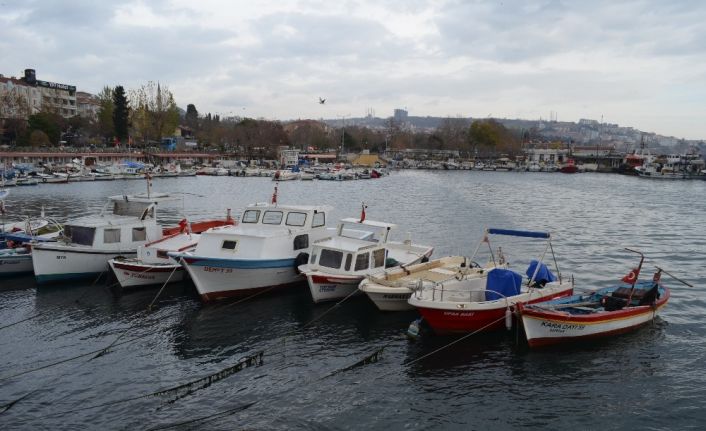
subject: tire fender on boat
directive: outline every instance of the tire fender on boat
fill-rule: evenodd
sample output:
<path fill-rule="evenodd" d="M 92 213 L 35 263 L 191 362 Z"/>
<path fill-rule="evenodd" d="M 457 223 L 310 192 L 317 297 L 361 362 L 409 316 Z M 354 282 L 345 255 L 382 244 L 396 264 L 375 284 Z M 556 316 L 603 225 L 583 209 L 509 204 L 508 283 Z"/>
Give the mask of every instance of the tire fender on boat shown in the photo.
<path fill-rule="evenodd" d="M 309 260 L 309 254 L 305 252 L 300 252 L 296 257 L 294 261 L 294 267 L 297 274 L 300 274 L 299 266 L 306 264 Z"/>

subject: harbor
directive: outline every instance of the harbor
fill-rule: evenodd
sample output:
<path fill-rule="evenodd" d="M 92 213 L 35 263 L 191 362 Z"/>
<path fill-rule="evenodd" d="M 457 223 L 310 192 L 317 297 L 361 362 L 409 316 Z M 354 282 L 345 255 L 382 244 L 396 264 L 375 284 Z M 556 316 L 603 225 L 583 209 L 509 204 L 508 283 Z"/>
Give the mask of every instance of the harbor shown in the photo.
<path fill-rule="evenodd" d="M 559 272 L 550 257 L 544 259 L 554 272 L 580 286 L 597 288 L 614 285 L 636 262 L 623 248 L 639 249 L 646 256 L 640 280 L 649 280 L 657 265 L 693 285 L 689 288 L 664 275 L 662 281 L 671 291 L 669 302 L 650 323 L 631 334 L 552 349 L 531 350 L 518 341 L 514 329 L 466 337 L 424 334 L 413 342 L 405 336 L 411 323 L 419 317 L 417 311 L 383 312 L 364 294 L 315 304 L 306 280 L 285 289 L 227 300 L 205 301 L 190 280 L 136 289 L 120 289 L 106 276 L 38 286 L 33 275 L 1 279 L 0 297 L 3 404 L 22 398 L 0 416 L 4 429 L 99 427 L 109 429 L 170 427 L 206 416 L 208 429 L 232 429 L 234 422 L 249 428 L 283 429 L 313 426 L 447 428 L 470 422 L 479 428 L 491 427 L 501 414 L 506 426 L 582 427 L 586 403 L 597 402 L 602 412 L 595 426 L 671 428 L 677 415 L 681 424 L 698 423 L 702 419 L 693 399 L 704 392 L 701 373 L 683 373 L 701 357 L 704 320 L 699 310 L 705 281 L 700 250 L 706 239 L 698 221 L 704 212 L 702 181 L 649 181 L 635 176 L 583 174 L 395 169 L 379 179 L 363 181 L 276 181 L 261 177 L 205 176 L 151 179 L 153 193 L 180 195 L 178 200 L 159 205 L 158 219 L 164 226 L 178 226 L 181 220 L 223 219 L 230 210 L 239 224 L 249 203 L 269 202 L 277 185 L 277 206 L 326 205 L 327 227 L 346 217 L 352 225 L 364 218 L 395 223 L 394 238 L 435 247 L 431 259 L 447 256 L 471 256 L 489 226 L 550 233 Z M 42 212 L 61 222 L 101 213 L 107 197 L 145 194 L 145 181 L 93 181 L 15 188 L 4 198 L 7 216 L 37 216 Z M 541 256 L 544 245 L 520 238 L 500 243 L 509 266 L 523 272 L 529 259 Z M 188 394 L 147 395 L 224 372 L 207 385 L 194 384 Z M 644 410 L 668 409 L 670 416 L 641 415 Z M 455 403 L 479 407 L 459 410 Z M 498 408 L 509 403 L 517 408 Z"/>

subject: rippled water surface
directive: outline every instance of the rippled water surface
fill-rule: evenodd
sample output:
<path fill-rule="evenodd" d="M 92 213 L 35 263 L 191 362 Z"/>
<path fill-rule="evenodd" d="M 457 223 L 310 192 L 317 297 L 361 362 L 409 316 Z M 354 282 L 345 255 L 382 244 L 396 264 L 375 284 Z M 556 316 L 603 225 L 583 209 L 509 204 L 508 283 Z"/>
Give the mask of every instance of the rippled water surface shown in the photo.
<path fill-rule="evenodd" d="M 334 205 L 333 219 L 359 215 L 361 201 L 368 203 L 367 218 L 398 223 L 398 240 L 410 233 L 414 241 L 435 246 L 435 256 L 472 253 L 486 226 L 551 231 L 559 268 L 564 276 L 574 275 L 577 287 L 594 288 L 612 284 L 638 262 L 624 247 L 639 248 L 649 257 L 643 275 L 649 276 L 655 263 L 695 286 L 687 287 L 666 276 L 662 280 L 673 289 L 670 302 L 654 323 L 634 333 L 598 343 L 532 351 L 517 343 L 514 332 L 471 337 L 423 358 L 456 339 L 426 335 L 414 343 L 403 336 L 416 312 L 379 313 L 366 297 L 355 297 L 332 309 L 332 304 L 313 305 L 306 286 L 241 302 L 202 305 L 189 282 L 169 286 L 159 297 L 156 311 L 145 312 L 159 288 L 123 293 L 104 283 L 37 287 L 31 277 L 0 280 L 0 404 L 18 401 L 0 415 L 1 429 L 207 429 L 546 429 L 702 429 L 706 419 L 705 287 L 706 283 L 705 181 L 660 182 L 615 175 L 400 171 L 378 180 L 341 182 L 282 182 L 279 187 L 280 203 Z M 161 217 L 172 224 L 185 214 L 193 218 L 221 216 L 231 207 L 236 215 L 244 204 L 269 200 L 274 183 L 266 178 L 199 177 L 155 180 L 155 190 L 186 192 L 184 202 L 164 208 Z M 108 195 L 144 191 L 143 181 L 116 181 L 15 188 L 5 204 L 12 213 L 38 214 L 41 207 L 60 220 L 100 211 Z M 173 396 L 141 396 L 189 382 L 234 365 L 240 358 L 265 350 L 261 366 L 247 368 L 170 403 Z M 503 250 L 518 271 L 544 249 L 535 242 L 502 240 Z M 345 369 L 384 346 L 380 362 Z M 95 352 L 116 342 L 106 354 L 96 357 Z M 54 365 L 85 353 L 84 357 Z"/>

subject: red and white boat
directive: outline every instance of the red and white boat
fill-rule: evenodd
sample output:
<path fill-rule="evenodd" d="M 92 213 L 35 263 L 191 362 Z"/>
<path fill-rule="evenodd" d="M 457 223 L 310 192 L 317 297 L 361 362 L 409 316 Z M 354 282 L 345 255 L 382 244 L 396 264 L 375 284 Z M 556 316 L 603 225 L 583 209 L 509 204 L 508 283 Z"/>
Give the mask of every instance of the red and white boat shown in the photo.
<path fill-rule="evenodd" d="M 417 308 L 423 318 L 436 334 L 465 333 L 496 330 L 508 327 L 512 324 L 512 314 L 518 304 L 540 302 L 571 295 L 573 291 L 573 282 L 563 282 L 560 272 L 556 277 L 539 259 L 531 262 L 527 272 L 526 283 L 520 274 L 505 268 L 499 267 L 489 269 L 484 277 L 450 279 L 445 282 L 426 285 L 415 291 L 409 299 L 409 304 Z M 543 257 L 550 245 L 550 234 L 543 232 L 522 231 L 501 229 L 487 229 L 484 237 L 473 256 L 475 256 L 481 244 L 487 243 L 494 266 L 501 266 L 505 264 L 501 249 L 495 256 L 490 245 L 489 235 L 501 235 L 530 238 L 547 239 Z"/>
<path fill-rule="evenodd" d="M 534 305 L 520 305 L 519 310 L 529 347 L 539 347 L 562 343 L 581 341 L 612 336 L 633 331 L 653 320 L 660 309 L 668 302 L 670 295 L 669 289 L 660 283 L 661 269 L 656 273 L 651 281 L 636 282 L 642 263 L 642 258 L 640 265 L 621 280 L 626 284 L 603 288 L 588 294 L 571 296 Z"/>
<path fill-rule="evenodd" d="M 194 233 L 194 228 L 200 232 L 215 227 L 233 225 L 234 221 L 229 214 L 225 220 L 205 220 L 188 224 L 186 220 L 182 220 L 177 227 L 164 229 L 166 236 L 138 247 L 137 256 L 132 258 L 118 257 L 109 260 L 108 264 L 116 278 L 122 288 L 131 288 L 150 285 L 160 285 L 170 282 L 177 282 L 183 280 L 185 270 L 178 260 L 168 256 L 168 252 L 181 252 L 192 251 L 196 246 L 200 238 L 200 233 Z"/>

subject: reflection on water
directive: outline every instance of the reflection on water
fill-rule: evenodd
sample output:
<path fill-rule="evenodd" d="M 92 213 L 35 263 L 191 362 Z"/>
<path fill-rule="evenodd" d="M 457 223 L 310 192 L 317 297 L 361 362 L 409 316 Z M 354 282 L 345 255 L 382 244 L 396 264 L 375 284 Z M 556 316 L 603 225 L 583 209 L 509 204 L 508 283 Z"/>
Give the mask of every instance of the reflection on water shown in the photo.
<path fill-rule="evenodd" d="M 551 231 L 559 268 L 564 277 L 574 276 L 578 287 L 594 288 L 612 283 L 637 262 L 623 247 L 639 248 L 649 257 L 643 275 L 648 276 L 656 263 L 695 286 L 689 289 L 664 276 L 673 291 L 670 303 L 654 323 L 635 333 L 600 342 L 533 351 L 517 344 L 515 332 L 471 337 L 418 361 L 457 338 L 427 337 L 410 343 L 403 334 L 417 313 L 379 313 L 365 297 L 355 297 L 331 310 L 332 304 L 313 305 L 306 285 L 239 303 L 201 305 L 190 282 L 171 285 L 161 294 L 156 311 L 146 312 L 158 289 L 123 292 L 108 288 L 105 283 L 36 287 L 31 277 L 0 280 L 0 326 L 37 316 L 0 331 L 0 404 L 34 392 L 0 416 L 3 429 L 147 428 L 216 413 L 248 402 L 257 403 L 245 410 L 208 423 L 208 429 L 375 428 L 586 428 L 588 421 L 593 428 L 689 428 L 704 423 L 706 396 L 704 299 L 706 234 L 702 227 L 705 182 L 655 182 L 636 178 L 595 174 L 574 175 L 484 172 L 431 172 L 401 171 L 379 180 L 340 182 L 284 182 L 279 185 L 280 202 L 300 204 L 330 204 L 336 208 L 328 220 L 357 215 L 362 201 L 368 205 L 367 218 L 398 223 L 397 239 L 404 239 L 409 231 L 414 241 L 435 246 L 435 256 L 472 253 L 486 226 Z M 183 201 L 160 207 L 162 219 L 171 224 L 186 216 L 194 219 L 224 215 L 229 207 L 238 215 L 244 204 L 269 200 L 274 183 L 264 178 L 201 177 L 154 180 L 155 190 L 185 192 Z M 59 220 L 100 212 L 108 195 L 145 192 L 142 180 L 40 186 L 14 190 L 6 205 L 12 214 L 38 214 L 42 210 Z M 264 365 L 246 369 L 168 406 L 152 398 L 59 415 L 62 411 L 136 396 L 183 383 L 233 365 L 241 357 L 265 349 Z M 538 244 L 522 240 L 499 243 L 518 272 L 543 250 Z M 11 379 L 7 376 L 134 338 L 95 359 L 90 356 Z M 334 374 L 384 346 L 381 361 Z"/>

